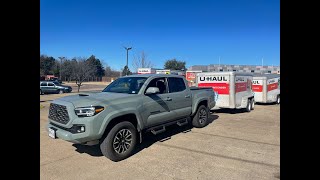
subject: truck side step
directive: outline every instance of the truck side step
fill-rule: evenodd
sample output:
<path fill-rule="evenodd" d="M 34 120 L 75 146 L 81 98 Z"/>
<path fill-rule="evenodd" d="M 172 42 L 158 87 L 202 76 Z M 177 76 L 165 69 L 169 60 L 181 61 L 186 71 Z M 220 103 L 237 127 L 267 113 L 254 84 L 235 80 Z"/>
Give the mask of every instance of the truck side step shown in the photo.
<path fill-rule="evenodd" d="M 156 135 L 165 131 L 166 131 L 165 126 L 160 126 L 162 127 L 157 127 L 151 130 L 151 132 L 155 135 Z"/>
<path fill-rule="evenodd" d="M 177 121 L 177 125 L 180 126 L 182 126 L 188 124 L 188 122 L 187 118 L 179 121 Z"/>

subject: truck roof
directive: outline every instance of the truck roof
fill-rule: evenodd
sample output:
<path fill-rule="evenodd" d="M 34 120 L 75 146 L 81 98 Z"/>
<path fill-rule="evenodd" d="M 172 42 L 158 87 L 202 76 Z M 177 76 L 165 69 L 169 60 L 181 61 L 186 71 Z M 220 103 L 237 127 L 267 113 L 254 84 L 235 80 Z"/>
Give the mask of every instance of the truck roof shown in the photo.
<path fill-rule="evenodd" d="M 137 74 L 135 75 L 130 75 L 127 77 L 147 77 L 147 78 L 152 76 L 157 77 L 180 77 L 180 78 L 185 76 L 170 74 Z M 122 76 L 125 77 L 127 76 Z"/>

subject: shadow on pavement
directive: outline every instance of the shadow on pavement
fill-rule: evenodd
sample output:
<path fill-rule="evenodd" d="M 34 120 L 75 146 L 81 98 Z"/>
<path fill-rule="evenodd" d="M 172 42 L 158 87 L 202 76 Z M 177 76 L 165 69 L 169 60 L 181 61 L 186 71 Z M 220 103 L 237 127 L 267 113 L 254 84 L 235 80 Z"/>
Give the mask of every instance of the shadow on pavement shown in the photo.
<path fill-rule="evenodd" d="M 190 132 L 193 128 L 191 124 L 179 127 L 178 125 L 174 125 L 166 127 L 166 131 L 157 135 L 153 135 L 153 134 L 149 132 L 143 133 L 142 142 L 141 144 L 138 144 L 136 149 L 133 154 L 133 155 L 138 153 L 144 149 L 149 147 L 153 144 L 157 142 L 162 142 L 171 139 L 171 137 L 177 134 L 182 133 L 186 133 Z M 86 153 L 92 156 L 104 156 L 101 152 L 100 147 L 99 145 L 89 146 L 84 145 L 80 144 L 73 144 L 74 147 L 76 147 L 76 151 L 80 153 Z M 212 123 L 215 120 L 219 118 L 219 116 L 214 114 L 210 114 L 209 117 L 208 121 L 208 125 Z"/>
<path fill-rule="evenodd" d="M 209 112 L 214 113 L 224 113 L 233 114 L 237 114 L 246 113 L 245 109 L 236 109 L 222 108 L 223 109 L 212 110 Z"/>
<path fill-rule="evenodd" d="M 259 105 L 264 106 L 276 105 L 280 105 L 275 102 L 269 103 L 262 103 L 256 102 L 256 106 L 257 105 L 261 106 Z"/>

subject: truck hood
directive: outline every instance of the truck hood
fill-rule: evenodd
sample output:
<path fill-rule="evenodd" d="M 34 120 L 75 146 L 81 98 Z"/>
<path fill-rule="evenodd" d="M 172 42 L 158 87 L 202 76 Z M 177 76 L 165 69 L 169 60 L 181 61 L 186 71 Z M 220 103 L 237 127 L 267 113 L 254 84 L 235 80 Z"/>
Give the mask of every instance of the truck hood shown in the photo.
<path fill-rule="evenodd" d="M 76 95 L 67 96 L 57 99 L 57 100 L 70 102 L 71 103 L 76 107 L 82 107 L 94 105 L 104 105 L 106 101 L 112 101 L 116 99 L 129 97 L 135 95 L 135 94 L 116 93 L 102 92 L 98 92 L 100 93 L 83 93 Z"/>

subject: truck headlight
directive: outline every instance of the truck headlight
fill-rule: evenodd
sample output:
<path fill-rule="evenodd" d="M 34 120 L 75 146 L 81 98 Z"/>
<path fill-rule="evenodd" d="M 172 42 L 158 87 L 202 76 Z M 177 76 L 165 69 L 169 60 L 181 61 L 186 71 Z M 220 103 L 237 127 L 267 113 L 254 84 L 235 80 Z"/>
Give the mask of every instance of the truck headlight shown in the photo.
<path fill-rule="evenodd" d="M 88 107 L 80 107 L 75 109 L 76 116 L 77 114 L 80 117 L 90 117 L 95 115 L 99 113 L 104 110 L 104 107 L 100 106 L 92 106 Z"/>

